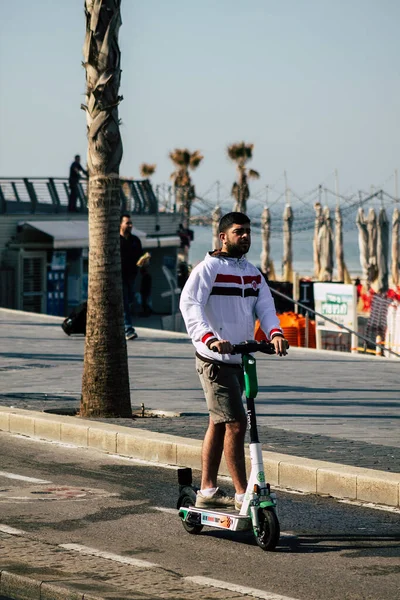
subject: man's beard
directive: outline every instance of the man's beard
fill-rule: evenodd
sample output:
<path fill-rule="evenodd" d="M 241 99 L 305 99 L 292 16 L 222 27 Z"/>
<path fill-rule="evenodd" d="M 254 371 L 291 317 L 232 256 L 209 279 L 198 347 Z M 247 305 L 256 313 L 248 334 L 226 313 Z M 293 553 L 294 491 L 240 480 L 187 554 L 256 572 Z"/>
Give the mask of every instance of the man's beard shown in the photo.
<path fill-rule="evenodd" d="M 226 248 L 227 252 L 231 257 L 235 258 L 239 258 L 248 252 L 250 248 L 250 244 L 246 245 L 243 246 L 242 244 L 238 243 L 232 243 L 228 241 L 226 243 Z"/>

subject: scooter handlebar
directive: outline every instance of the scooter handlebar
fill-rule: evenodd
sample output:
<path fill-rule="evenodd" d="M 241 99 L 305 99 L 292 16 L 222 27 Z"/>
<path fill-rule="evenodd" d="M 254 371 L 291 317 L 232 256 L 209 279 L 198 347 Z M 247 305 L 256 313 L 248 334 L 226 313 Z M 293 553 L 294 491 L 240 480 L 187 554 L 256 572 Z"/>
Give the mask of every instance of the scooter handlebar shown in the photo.
<path fill-rule="evenodd" d="M 273 344 L 265 341 L 248 340 L 238 344 L 234 344 L 231 354 L 247 354 L 251 353 L 260 352 L 267 354 L 275 354 L 275 348 Z"/>
<path fill-rule="evenodd" d="M 248 340 L 238 344 L 234 344 L 232 352 L 229 354 L 247 354 L 251 353 L 260 352 L 272 355 L 276 353 L 274 345 L 270 342 L 264 340 L 259 342 L 255 340 Z M 218 352 L 217 348 L 212 348 L 213 352 Z M 286 342 L 287 347 L 285 348 L 288 349 L 290 345 Z"/>

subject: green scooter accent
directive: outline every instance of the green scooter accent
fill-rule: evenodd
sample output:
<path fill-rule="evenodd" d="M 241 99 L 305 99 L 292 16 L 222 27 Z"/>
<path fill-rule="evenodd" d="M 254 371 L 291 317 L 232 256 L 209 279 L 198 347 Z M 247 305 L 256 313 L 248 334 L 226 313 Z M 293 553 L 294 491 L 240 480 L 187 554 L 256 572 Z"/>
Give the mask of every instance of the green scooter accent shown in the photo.
<path fill-rule="evenodd" d="M 244 371 L 245 389 L 245 393 L 247 398 L 256 398 L 258 391 L 258 385 L 256 367 L 256 360 L 250 355 L 246 354 L 242 356 L 243 362 Z"/>

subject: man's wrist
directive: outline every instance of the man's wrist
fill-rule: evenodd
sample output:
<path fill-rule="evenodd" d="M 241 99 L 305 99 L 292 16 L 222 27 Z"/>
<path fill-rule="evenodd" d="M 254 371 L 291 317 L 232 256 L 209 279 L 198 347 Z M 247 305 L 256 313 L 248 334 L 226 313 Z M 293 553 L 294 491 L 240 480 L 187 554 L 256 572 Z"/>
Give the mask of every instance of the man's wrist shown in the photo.
<path fill-rule="evenodd" d="M 271 342 L 275 337 L 279 337 L 284 338 L 284 334 L 281 330 L 277 329 L 274 329 L 270 331 L 270 336 Z"/>
<path fill-rule="evenodd" d="M 217 337 L 211 332 L 207 332 L 201 339 L 201 340 L 208 348 L 212 347 L 210 346 L 217 341 L 218 341 Z"/>

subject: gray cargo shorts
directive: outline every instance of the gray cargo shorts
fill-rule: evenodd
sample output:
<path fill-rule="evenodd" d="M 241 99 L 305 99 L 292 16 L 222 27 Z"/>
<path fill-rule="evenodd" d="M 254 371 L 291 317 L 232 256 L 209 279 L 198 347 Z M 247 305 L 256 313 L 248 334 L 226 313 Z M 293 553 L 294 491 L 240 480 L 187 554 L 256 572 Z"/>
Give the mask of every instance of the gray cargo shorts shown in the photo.
<path fill-rule="evenodd" d="M 246 415 L 242 399 L 244 387 L 244 377 L 242 365 L 233 365 L 220 362 L 219 364 L 204 361 L 196 355 L 196 367 L 205 396 L 209 413 L 214 424 L 234 422 L 241 422 L 246 419 Z"/>

